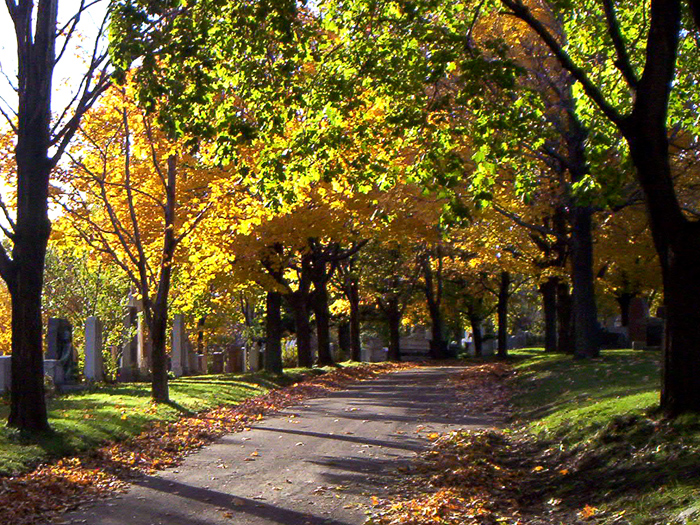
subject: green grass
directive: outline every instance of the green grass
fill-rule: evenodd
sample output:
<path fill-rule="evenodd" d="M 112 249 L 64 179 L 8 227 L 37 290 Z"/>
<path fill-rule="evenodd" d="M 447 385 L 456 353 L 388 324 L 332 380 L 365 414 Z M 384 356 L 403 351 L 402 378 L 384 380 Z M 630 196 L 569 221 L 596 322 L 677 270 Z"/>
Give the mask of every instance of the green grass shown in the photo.
<path fill-rule="evenodd" d="M 323 369 L 290 369 L 280 376 L 273 376 L 262 373 L 230 375 L 212 375 L 185 377 L 169 382 L 171 404 L 153 405 L 150 396 L 150 383 L 128 383 L 113 385 L 98 385 L 88 390 L 56 396 L 48 401 L 49 417 L 52 431 L 42 435 L 30 437 L 4 426 L 0 427 L 0 474 L 15 474 L 26 471 L 41 462 L 94 448 L 109 441 L 119 441 L 138 434 L 150 423 L 159 420 L 173 420 L 185 414 L 201 411 L 219 406 L 235 404 L 249 398 L 263 394 L 274 388 L 290 384 L 298 380 L 305 374 L 323 373 Z M 2 398 L 0 402 L 0 418 L 6 421 L 9 411 L 8 398 Z"/>
<path fill-rule="evenodd" d="M 553 469 L 565 469 L 570 473 L 558 480 L 553 488 L 555 496 L 575 507 L 585 503 L 605 511 L 597 522 L 624 523 L 643 525 L 673 522 L 700 525 L 700 417 L 687 416 L 671 421 L 665 420 L 656 409 L 659 399 L 660 357 L 658 353 L 627 350 L 604 351 L 598 360 L 573 360 L 569 356 L 547 355 L 537 348 L 512 352 L 516 371 L 514 402 L 522 428 L 536 437 L 544 460 L 554 464 Z"/>

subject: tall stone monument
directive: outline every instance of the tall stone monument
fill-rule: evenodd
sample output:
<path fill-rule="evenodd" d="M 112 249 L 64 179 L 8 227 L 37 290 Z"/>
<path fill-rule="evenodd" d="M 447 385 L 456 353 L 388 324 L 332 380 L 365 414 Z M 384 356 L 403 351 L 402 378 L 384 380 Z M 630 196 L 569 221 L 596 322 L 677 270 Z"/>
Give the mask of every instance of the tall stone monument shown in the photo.
<path fill-rule="evenodd" d="M 87 318 L 85 326 L 85 376 L 88 381 L 102 381 L 104 378 L 104 369 L 102 349 L 102 322 L 96 317 L 92 316 Z"/>

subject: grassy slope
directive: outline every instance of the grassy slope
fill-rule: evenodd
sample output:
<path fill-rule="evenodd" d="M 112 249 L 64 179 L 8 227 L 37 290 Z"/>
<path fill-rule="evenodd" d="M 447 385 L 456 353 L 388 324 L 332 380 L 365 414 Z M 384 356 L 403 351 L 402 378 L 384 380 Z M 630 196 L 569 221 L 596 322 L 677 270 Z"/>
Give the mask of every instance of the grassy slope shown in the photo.
<path fill-rule="evenodd" d="M 2 426 L 0 430 L 0 474 L 14 474 L 25 471 L 40 462 L 53 458 L 76 453 L 113 440 L 121 440 L 139 434 L 148 423 L 157 420 L 172 420 L 183 414 L 201 411 L 226 404 L 234 404 L 248 398 L 263 394 L 274 388 L 290 384 L 311 370 L 293 369 L 280 376 L 269 376 L 262 373 L 238 375 L 210 375 L 181 378 L 170 382 L 171 405 L 154 405 L 150 398 L 150 383 L 132 383 L 113 385 L 101 385 L 92 389 L 59 396 L 49 399 L 49 416 L 53 432 L 37 438 L 28 439 L 12 429 Z M 9 409 L 7 398 L 0 400 L 0 419 L 6 420 Z"/>
<path fill-rule="evenodd" d="M 600 359 L 577 362 L 566 356 L 546 356 L 539 350 L 513 351 L 517 371 L 515 403 L 524 428 L 538 437 L 544 451 L 543 460 L 568 473 L 553 483 L 553 495 L 565 503 L 571 499 L 573 508 L 584 502 L 602 510 L 598 522 L 628 521 L 633 524 L 670 523 L 700 524 L 700 418 L 684 417 L 673 422 L 665 421 L 654 412 L 659 396 L 659 354 L 627 350 L 605 351 Z"/>

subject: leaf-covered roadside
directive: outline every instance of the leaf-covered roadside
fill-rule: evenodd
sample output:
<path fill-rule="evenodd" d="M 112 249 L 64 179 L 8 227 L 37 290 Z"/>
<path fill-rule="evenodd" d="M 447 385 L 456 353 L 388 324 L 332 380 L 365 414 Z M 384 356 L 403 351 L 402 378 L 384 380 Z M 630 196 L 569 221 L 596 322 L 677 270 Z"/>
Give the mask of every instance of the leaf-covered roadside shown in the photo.
<path fill-rule="evenodd" d="M 179 464 L 185 456 L 226 433 L 245 430 L 256 421 L 273 412 L 298 403 L 306 398 L 317 397 L 342 388 L 353 381 L 370 379 L 379 375 L 406 368 L 413 365 L 384 363 L 376 365 L 341 368 L 247 400 L 238 405 L 221 407 L 172 422 L 158 422 L 136 437 L 122 442 L 109 444 L 85 454 L 41 466 L 25 475 L 0 477 L 0 523 L 27 525 L 46 522 L 66 511 L 77 507 L 80 503 L 127 489 L 128 481 L 143 474 Z"/>
<path fill-rule="evenodd" d="M 509 391 L 518 416 L 528 415 L 510 428 L 465 432 L 457 430 L 442 435 L 432 434 L 433 446 L 405 473 L 403 484 L 392 499 L 375 500 L 371 525 L 484 524 L 537 525 L 585 524 L 646 525 L 681 523 L 688 525 L 700 523 L 700 471 L 697 460 L 700 449 L 700 419 L 694 417 L 668 421 L 652 409 L 659 393 L 647 374 L 659 356 L 625 351 L 610 351 L 597 361 L 572 361 L 570 357 L 537 355 L 517 365 L 517 376 L 507 365 L 492 363 L 466 369 L 458 386 L 468 400 L 464 407 L 474 413 L 495 412 L 507 416 Z M 529 395 L 531 388 L 541 395 Z M 528 394 L 528 404 L 521 399 Z"/>

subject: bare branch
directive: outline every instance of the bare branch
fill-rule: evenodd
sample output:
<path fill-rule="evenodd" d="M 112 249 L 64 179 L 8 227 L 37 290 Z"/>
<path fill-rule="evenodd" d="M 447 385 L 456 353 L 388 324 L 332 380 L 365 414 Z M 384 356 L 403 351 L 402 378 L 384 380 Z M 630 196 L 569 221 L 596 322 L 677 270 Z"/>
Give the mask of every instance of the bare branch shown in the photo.
<path fill-rule="evenodd" d="M 543 226 L 530 223 L 526 221 L 517 215 L 507 210 L 496 203 L 492 201 L 491 205 L 495 211 L 508 218 L 520 226 L 540 233 L 544 235 L 550 235 L 562 241 L 568 242 L 567 237 L 549 228 Z"/>

